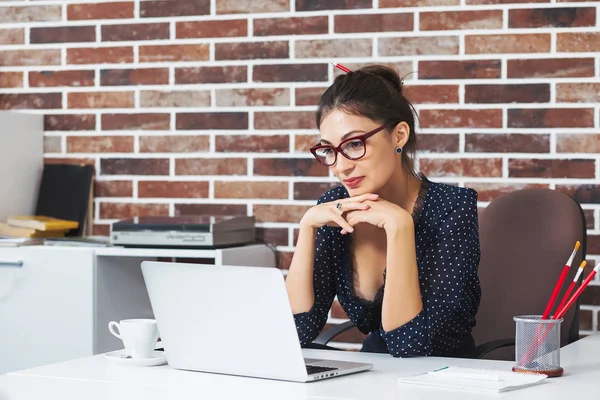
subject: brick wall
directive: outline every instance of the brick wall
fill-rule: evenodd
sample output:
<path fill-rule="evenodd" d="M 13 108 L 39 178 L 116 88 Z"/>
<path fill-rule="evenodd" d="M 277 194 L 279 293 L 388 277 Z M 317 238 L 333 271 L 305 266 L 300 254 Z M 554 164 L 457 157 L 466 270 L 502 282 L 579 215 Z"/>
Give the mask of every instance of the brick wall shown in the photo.
<path fill-rule="evenodd" d="M 106 234 L 110 222 L 129 216 L 150 214 L 233 213 L 256 215 L 261 236 L 279 246 L 281 269 L 289 265 L 301 214 L 334 182 L 326 170 L 316 165 L 306 151 L 316 136 L 313 114 L 318 97 L 338 72 L 326 63 L 332 58 L 352 68 L 371 62 L 386 63 L 407 77 L 406 85 L 421 117 L 419 165 L 432 179 L 477 188 L 482 207 L 501 193 L 525 187 L 549 187 L 573 193 L 583 204 L 588 219 L 590 255 L 599 254 L 600 153 L 600 38 L 597 2 L 482 0 L 212 0 L 80 2 L 14 0 L 0 3 L 0 108 L 26 110 L 45 114 L 47 162 L 88 162 L 96 165 L 95 233 Z M 581 330 L 585 334 L 597 329 L 600 307 L 600 280 L 585 292 Z M 339 307 L 334 307 L 331 324 L 345 318 Z M 347 341 L 357 340 L 357 334 L 348 334 Z"/>

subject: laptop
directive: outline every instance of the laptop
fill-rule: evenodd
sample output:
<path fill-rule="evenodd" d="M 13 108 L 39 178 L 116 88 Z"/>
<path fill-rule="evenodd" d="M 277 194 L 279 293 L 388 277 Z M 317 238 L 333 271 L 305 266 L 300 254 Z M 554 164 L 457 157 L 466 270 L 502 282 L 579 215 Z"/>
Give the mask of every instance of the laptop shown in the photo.
<path fill-rule="evenodd" d="M 299 382 L 308 382 L 350 374 L 371 369 L 373 364 L 328 360 L 304 359 L 281 271 L 275 268 L 240 266 L 221 266 L 166 262 L 144 261 L 141 267 L 154 315 L 158 325 L 168 364 L 176 369 Z"/>

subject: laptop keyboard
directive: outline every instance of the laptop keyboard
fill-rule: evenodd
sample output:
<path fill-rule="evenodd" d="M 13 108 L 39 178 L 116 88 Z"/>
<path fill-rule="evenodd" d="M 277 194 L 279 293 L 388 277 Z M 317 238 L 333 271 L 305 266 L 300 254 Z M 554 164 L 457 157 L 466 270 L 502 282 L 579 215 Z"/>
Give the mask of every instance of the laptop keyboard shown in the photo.
<path fill-rule="evenodd" d="M 330 367 L 316 366 L 310 365 L 306 365 L 307 372 L 309 375 L 328 371 L 338 370 L 340 368 Z"/>

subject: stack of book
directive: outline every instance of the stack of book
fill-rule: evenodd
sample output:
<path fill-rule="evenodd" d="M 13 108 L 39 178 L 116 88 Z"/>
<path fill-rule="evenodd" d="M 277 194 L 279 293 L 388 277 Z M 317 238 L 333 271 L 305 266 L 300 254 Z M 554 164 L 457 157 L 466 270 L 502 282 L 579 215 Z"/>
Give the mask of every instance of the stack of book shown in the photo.
<path fill-rule="evenodd" d="M 72 229 L 77 229 L 79 225 L 78 221 L 73 221 L 43 216 L 14 216 L 8 217 L 6 223 L 0 223 L 0 236 L 26 238 L 48 238 L 63 237 Z"/>

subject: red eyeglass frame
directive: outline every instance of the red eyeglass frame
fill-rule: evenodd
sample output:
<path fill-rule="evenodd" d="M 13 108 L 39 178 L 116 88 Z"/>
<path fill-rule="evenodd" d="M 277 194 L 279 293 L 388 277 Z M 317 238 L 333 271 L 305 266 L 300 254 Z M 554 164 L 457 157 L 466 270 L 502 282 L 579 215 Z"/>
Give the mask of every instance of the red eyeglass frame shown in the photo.
<path fill-rule="evenodd" d="M 339 152 L 343 156 L 350 160 L 354 161 L 363 158 L 366 154 L 366 140 L 370 137 L 381 131 L 390 124 L 384 124 L 375 129 L 364 134 L 356 136 L 346 139 L 340 143 L 337 147 L 330 145 L 317 145 L 313 146 L 309 149 L 315 158 L 321 165 L 328 166 L 333 166 L 337 161 L 337 155 Z M 341 149 L 344 144 L 350 141 L 356 140 L 360 139 L 365 147 L 365 152 L 362 156 L 355 158 L 351 158 L 344 153 Z M 335 154 L 335 161 L 331 164 L 326 164 L 320 161 L 316 153 L 317 149 L 318 150 L 322 148 L 330 148 L 334 150 Z"/>

